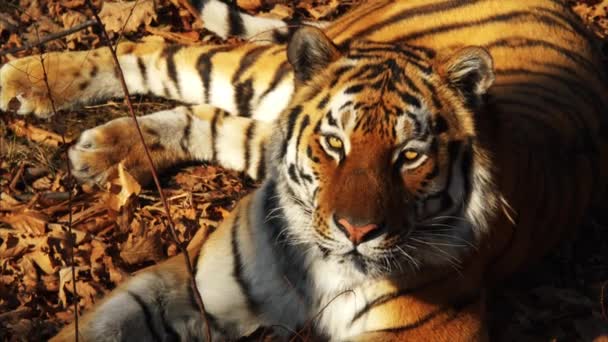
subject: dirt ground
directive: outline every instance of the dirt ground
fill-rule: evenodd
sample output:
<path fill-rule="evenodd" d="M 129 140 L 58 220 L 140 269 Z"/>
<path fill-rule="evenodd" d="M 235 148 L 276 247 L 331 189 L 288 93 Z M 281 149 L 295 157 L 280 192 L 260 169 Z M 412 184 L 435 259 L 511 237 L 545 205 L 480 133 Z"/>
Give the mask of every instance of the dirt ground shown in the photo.
<path fill-rule="evenodd" d="M 65 150 L 81 131 L 128 114 L 127 108 L 121 99 L 70 111 L 64 111 L 49 120 L 0 113 L 0 341 L 45 340 L 73 320 L 75 300 L 80 310 L 85 310 L 129 275 L 177 253 L 178 247 L 167 230 L 167 223 L 157 191 L 153 186 L 141 187 L 127 175 L 103 187 L 81 186 L 67 178 Z M 532 269 L 518 275 L 488 295 L 493 341 L 608 341 L 608 226 L 607 213 L 592 214 L 578 230 L 578 234 Z M 0 0 L 0 64 L 16 58 L 46 51 L 82 50 L 102 46 L 98 31 L 90 27 L 29 49 L 39 38 L 63 32 L 92 18 L 84 0 Z M 162 175 L 162 184 L 180 240 L 186 244 L 197 230 L 217 225 L 240 198 L 257 185 L 239 173 L 224 170 L 212 165 L 185 165 Z M 220 40 L 204 29 L 204 24 L 195 20 L 179 0 L 138 0 L 138 6 L 132 12 L 129 4 L 104 2 L 101 16 L 115 43 L 119 38 L 137 39 L 154 33 L 181 44 L 215 43 Z M 358 1 L 318 0 L 238 0 L 239 6 L 252 13 L 283 18 L 296 17 L 327 20 L 339 15 Z M 595 33 L 607 57 L 608 0 L 578 0 L 570 3 L 588 27 Z M 136 113 L 143 114 L 172 107 L 176 103 L 151 97 L 133 97 Z M 75 239 L 73 263 L 67 231 L 70 223 Z M 75 265 L 77 296 L 74 290 L 71 264 Z M 102 0 L 92 1 L 97 9 L 102 8 Z"/>

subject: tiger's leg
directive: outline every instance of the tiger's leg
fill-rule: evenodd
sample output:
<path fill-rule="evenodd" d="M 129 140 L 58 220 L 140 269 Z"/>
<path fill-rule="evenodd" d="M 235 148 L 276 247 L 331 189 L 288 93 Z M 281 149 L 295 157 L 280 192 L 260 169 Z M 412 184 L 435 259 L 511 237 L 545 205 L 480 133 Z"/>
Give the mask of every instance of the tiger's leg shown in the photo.
<path fill-rule="evenodd" d="M 325 21 L 301 21 L 297 20 L 287 21 L 283 20 L 250 15 L 241 11 L 235 6 L 219 0 L 196 1 L 194 4 L 200 12 L 202 18 L 205 24 L 205 28 L 225 39 L 229 36 L 235 36 L 252 41 L 261 42 L 285 43 L 293 31 L 302 25 L 314 26 L 320 28 L 328 27 L 332 23 Z"/>
<path fill-rule="evenodd" d="M 78 330 L 80 341 L 197 341 L 205 341 L 206 330 L 202 316 L 190 284 L 190 277 L 182 254 L 180 254 L 142 271 L 116 288 L 93 308 L 82 316 L 79 322 Z M 206 242 L 208 235 L 202 228 L 195 236 L 188 246 L 189 257 L 192 263 L 197 259 L 202 247 Z M 76 330 L 73 323 L 62 329 L 51 341 L 75 341 Z M 227 338 L 209 315 L 206 320 L 210 326 L 213 340 L 219 341 Z"/>
<path fill-rule="evenodd" d="M 140 43 L 125 42 L 118 45 L 117 54 L 130 94 L 150 94 L 194 104 L 212 104 L 233 114 L 273 121 L 287 104 L 293 91 L 293 81 L 290 65 L 286 62 L 285 45 L 246 43 L 234 46 L 185 46 L 168 44 L 158 38 L 149 38 Z M 109 98 L 123 96 L 109 49 L 105 47 L 90 51 L 49 53 L 44 55 L 44 63 L 53 100 L 57 109 L 64 109 Z M 44 117 L 51 115 L 51 103 L 48 96 L 40 56 L 31 56 L 10 62 L 0 68 L 0 111 L 13 110 L 20 114 L 32 113 Z"/>
<path fill-rule="evenodd" d="M 157 169 L 165 169 L 180 162 L 191 161 L 215 161 L 226 167 L 245 172 L 254 179 L 259 179 L 263 175 L 265 154 L 264 149 L 273 124 L 252 119 L 228 115 L 225 111 L 209 105 L 196 105 L 192 106 L 182 106 L 137 118 L 147 146 Z M 141 182 L 149 181 L 150 174 L 148 162 L 135 127 L 130 117 L 123 117 L 83 132 L 78 141 L 69 151 L 69 157 L 75 177 L 82 181 L 101 183 L 116 175 L 118 164 L 122 163 L 130 173 Z"/>

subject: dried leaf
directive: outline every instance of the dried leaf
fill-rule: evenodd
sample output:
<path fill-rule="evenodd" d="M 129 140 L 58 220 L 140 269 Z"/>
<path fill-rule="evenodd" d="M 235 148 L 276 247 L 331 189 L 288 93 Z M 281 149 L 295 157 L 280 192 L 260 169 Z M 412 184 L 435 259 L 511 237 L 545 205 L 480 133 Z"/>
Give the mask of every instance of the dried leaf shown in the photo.
<path fill-rule="evenodd" d="M 275 19 L 282 19 L 280 20 L 291 18 L 293 15 L 293 9 L 290 7 L 283 4 L 277 4 L 268 12 L 262 12 L 257 16 L 262 17 L 263 17 Z"/>
<path fill-rule="evenodd" d="M 200 41 L 200 35 L 197 31 L 181 32 L 183 33 L 170 32 L 170 27 L 166 26 L 161 28 L 146 26 L 146 31 L 150 33 L 161 37 L 170 41 L 173 41 L 180 44 L 190 45 Z"/>
<path fill-rule="evenodd" d="M 133 195 L 138 195 L 141 190 L 141 186 L 132 175 L 129 174 L 122 163 L 119 163 L 118 168 L 118 179 L 112 181 L 111 184 L 120 186 L 120 192 L 116 195 L 111 194 L 109 195 L 107 203 L 110 208 L 115 211 L 119 211 L 122 207 L 126 205 Z"/>
<path fill-rule="evenodd" d="M 81 13 L 76 11 L 69 10 L 61 15 L 61 19 L 64 27 L 64 29 L 68 29 L 80 24 L 84 23 L 88 19 L 85 15 Z M 81 41 L 88 31 L 86 30 L 82 30 L 69 35 L 65 38 L 69 41 Z"/>
<path fill-rule="evenodd" d="M 1 35 L 5 32 L 11 33 L 17 29 L 18 27 L 18 23 L 7 13 L 0 12 L 0 35 Z"/>
<path fill-rule="evenodd" d="M 156 11 L 153 0 L 142 0 L 140 1 L 118 2 L 104 2 L 99 15 L 106 29 L 111 32 L 120 33 L 120 32 L 127 33 L 136 31 L 142 25 L 148 25 L 157 19 Z"/>
<path fill-rule="evenodd" d="M 31 259 L 44 273 L 48 275 L 53 274 L 58 270 L 58 266 L 56 266 L 54 261 L 47 252 L 43 252 L 40 247 L 36 249 L 36 250 L 26 256 Z"/>
<path fill-rule="evenodd" d="M 128 239 L 121 247 L 120 257 L 128 264 L 134 265 L 148 261 L 152 261 L 156 262 L 164 258 L 159 232 L 154 233 L 150 233 L 138 238 L 130 235 Z"/>
<path fill-rule="evenodd" d="M 248 11 L 255 11 L 259 9 L 262 5 L 262 0 L 237 0 L 237 5 L 242 9 Z"/>
<path fill-rule="evenodd" d="M 9 213 L 5 215 L 0 215 L 0 221 L 8 224 L 16 230 L 18 231 L 30 233 L 39 236 L 44 234 L 46 230 L 46 226 L 48 222 L 49 218 L 40 212 L 27 209 L 22 210 Z"/>
<path fill-rule="evenodd" d="M 9 123 L 8 127 L 12 130 L 14 134 L 18 136 L 25 137 L 35 142 L 38 142 L 47 145 L 56 147 L 62 145 L 62 136 L 58 134 L 39 128 L 27 123 L 23 120 L 16 120 Z M 74 138 L 66 137 L 66 143 L 71 143 Z"/>

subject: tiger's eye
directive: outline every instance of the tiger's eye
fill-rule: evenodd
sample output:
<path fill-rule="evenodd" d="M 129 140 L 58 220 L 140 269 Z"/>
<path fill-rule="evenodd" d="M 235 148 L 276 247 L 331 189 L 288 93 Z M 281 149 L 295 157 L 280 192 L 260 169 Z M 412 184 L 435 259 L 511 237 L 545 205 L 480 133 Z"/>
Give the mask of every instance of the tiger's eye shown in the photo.
<path fill-rule="evenodd" d="M 411 161 L 412 161 L 418 158 L 419 157 L 419 153 L 415 151 L 411 150 L 405 150 L 403 154 L 406 160 Z"/>
<path fill-rule="evenodd" d="M 334 136 L 328 136 L 326 139 L 327 143 L 331 148 L 336 150 L 340 150 L 343 148 L 343 144 L 342 140 Z"/>

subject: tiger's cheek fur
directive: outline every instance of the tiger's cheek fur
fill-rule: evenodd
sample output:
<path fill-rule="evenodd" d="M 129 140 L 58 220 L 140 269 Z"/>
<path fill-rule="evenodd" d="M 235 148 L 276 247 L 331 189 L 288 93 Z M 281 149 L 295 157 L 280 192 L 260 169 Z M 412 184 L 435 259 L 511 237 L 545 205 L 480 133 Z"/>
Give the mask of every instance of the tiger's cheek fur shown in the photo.
<path fill-rule="evenodd" d="M 411 170 L 405 170 L 402 174 L 403 181 L 409 193 L 413 194 L 415 196 L 423 194 L 429 184 L 429 182 L 434 181 L 439 172 L 439 166 L 437 162 L 433 159 L 429 158 L 421 165 L 415 169 Z"/>

